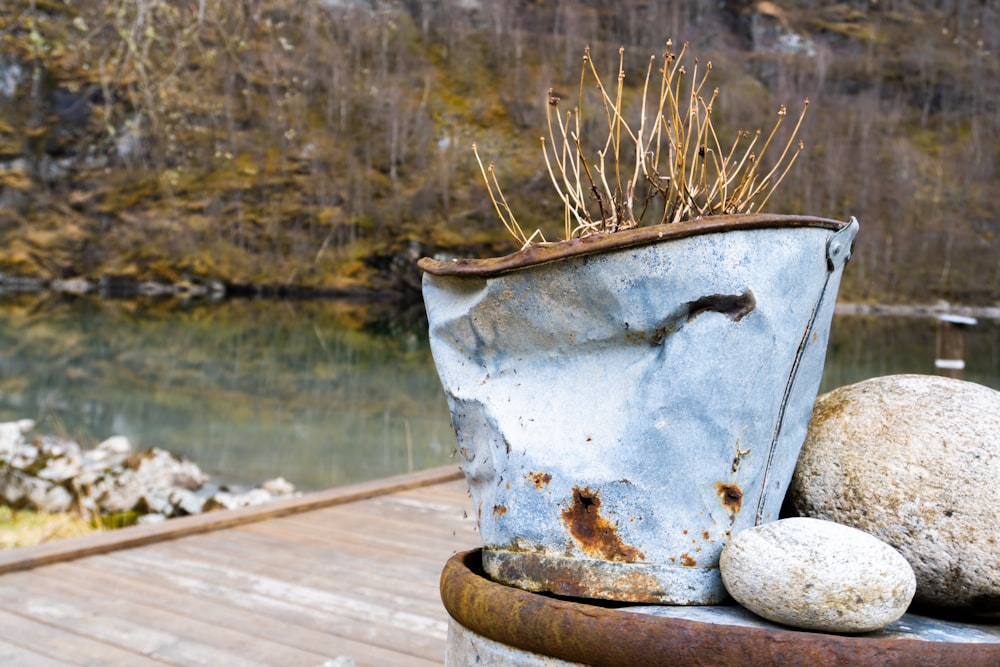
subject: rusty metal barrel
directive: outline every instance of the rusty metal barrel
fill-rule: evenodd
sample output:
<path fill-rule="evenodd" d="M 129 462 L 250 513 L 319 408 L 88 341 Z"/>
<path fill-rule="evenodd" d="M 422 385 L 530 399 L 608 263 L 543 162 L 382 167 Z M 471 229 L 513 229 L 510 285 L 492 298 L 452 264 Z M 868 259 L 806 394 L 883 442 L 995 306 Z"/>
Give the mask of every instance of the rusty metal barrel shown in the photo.
<path fill-rule="evenodd" d="M 446 658 L 447 667 L 464 667 L 475 664 L 484 667 L 570 667 L 580 665 L 619 667 L 627 665 L 686 667 L 768 665 L 809 665 L 813 667 L 910 667 L 914 665 L 960 665 L 964 667 L 996 667 L 1000 662 L 1000 626 L 943 620 L 909 613 L 883 630 L 863 635 L 840 635 L 800 631 L 765 621 L 734 605 L 700 606 L 662 606 L 597 603 L 533 593 L 491 581 L 482 570 L 480 549 L 456 554 L 445 565 L 441 579 L 441 598 L 451 617 Z"/>

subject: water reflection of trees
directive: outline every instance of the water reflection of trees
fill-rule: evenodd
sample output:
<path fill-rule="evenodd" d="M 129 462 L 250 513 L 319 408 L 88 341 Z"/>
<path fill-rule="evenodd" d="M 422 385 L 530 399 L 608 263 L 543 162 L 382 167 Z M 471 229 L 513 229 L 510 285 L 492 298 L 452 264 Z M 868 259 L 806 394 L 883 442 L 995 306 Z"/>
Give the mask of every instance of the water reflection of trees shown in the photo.
<path fill-rule="evenodd" d="M 842 316 L 835 318 L 828 348 L 822 391 L 877 376 L 905 373 L 934 374 L 937 321 L 931 318 L 910 318 L 875 316 Z M 965 353 L 966 369 L 962 377 L 1000 390 L 1000 322 L 982 319 L 978 324 L 965 330 Z"/>
<path fill-rule="evenodd" d="M 45 429 L 92 441 L 114 434 L 138 435 L 145 446 L 161 446 L 186 454 L 210 470 L 230 470 L 230 477 L 248 481 L 280 474 L 283 466 L 298 473 L 297 483 L 315 488 L 333 483 L 400 472 L 412 463 L 417 468 L 446 463 L 453 446 L 445 402 L 427 350 L 426 335 L 420 328 L 372 334 L 372 322 L 391 321 L 377 305 L 323 301 L 290 302 L 234 300 L 217 303 L 179 305 L 153 301 L 118 301 L 58 297 L 45 300 L 5 304 L 0 324 L 0 409 L 3 418 L 38 418 Z"/>
<path fill-rule="evenodd" d="M 0 308 L 0 419 L 37 418 L 46 432 L 64 432 L 88 444 L 113 434 L 127 434 L 143 446 L 161 446 L 186 455 L 225 478 L 254 482 L 280 474 L 309 489 L 451 462 L 454 440 L 444 399 L 430 356 L 425 322 L 395 305 L 324 301 L 230 300 L 216 303 L 142 299 L 114 301 L 56 295 L 5 297 Z M 878 375 L 898 373 L 933 373 L 935 325 L 934 319 L 837 316 L 832 327 L 823 391 Z M 1000 322 L 983 321 L 966 331 L 966 378 L 1000 389 Z"/>
<path fill-rule="evenodd" d="M 451 2 L 362 3 L 203 0 L 197 3 L 16 0 L 0 13 L 0 102 L 7 108 L 0 124 L 0 217 L 3 227 L 0 270 L 58 277 L 115 273 L 171 280 L 217 278 L 236 283 L 372 285 L 380 275 L 371 259 L 419 239 L 428 251 L 445 247 L 492 253 L 504 247 L 467 150 L 473 140 L 497 162 L 511 199 L 527 228 L 563 220 L 541 174 L 537 142 L 546 87 L 572 89 L 583 44 L 600 57 L 627 45 L 627 85 L 639 85 L 647 53 L 659 50 L 665 37 L 691 41 L 695 53 L 713 61 L 722 96 L 717 105 L 720 128 L 769 126 L 769 111 L 809 96 L 814 106 L 805 129 L 806 151 L 769 208 L 776 211 L 860 218 L 864 226 L 843 293 L 853 299 L 994 301 L 1000 291 L 1000 244 L 992 194 L 998 155 L 1000 14 L 995 2 L 932 2 L 828 3 L 814 0 L 653 3 L 630 0 L 606 5 L 578 1 L 491 3 Z"/>

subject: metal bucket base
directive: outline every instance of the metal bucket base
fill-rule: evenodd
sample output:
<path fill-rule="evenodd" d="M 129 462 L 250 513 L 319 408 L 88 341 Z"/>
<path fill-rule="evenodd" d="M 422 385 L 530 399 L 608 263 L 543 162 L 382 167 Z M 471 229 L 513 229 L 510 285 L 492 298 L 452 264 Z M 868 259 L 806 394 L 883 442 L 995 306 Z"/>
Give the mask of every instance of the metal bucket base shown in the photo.
<path fill-rule="evenodd" d="M 718 568 L 681 567 L 668 565 L 621 562 L 553 556 L 491 549 L 482 549 L 482 561 L 484 570 L 494 581 L 528 591 L 538 592 L 545 591 L 568 597 L 591 598 L 632 602 L 679 605 L 712 605 L 721 603 L 728 598 Z"/>

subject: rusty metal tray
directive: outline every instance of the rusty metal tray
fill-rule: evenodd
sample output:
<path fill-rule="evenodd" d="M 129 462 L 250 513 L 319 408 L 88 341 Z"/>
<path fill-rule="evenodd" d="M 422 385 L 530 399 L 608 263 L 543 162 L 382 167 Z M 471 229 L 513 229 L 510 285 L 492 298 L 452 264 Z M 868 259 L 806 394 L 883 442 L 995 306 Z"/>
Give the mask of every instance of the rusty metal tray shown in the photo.
<path fill-rule="evenodd" d="M 452 618 L 469 631 L 511 647 L 570 662 L 619 667 L 626 665 L 656 666 L 733 665 L 868 665 L 910 667 L 916 665 L 958 665 L 970 667 L 1000 666 L 1000 625 L 956 622 L 908 613 L 882 631 L 860 635 L 838 635 L 798 630 L 767 622 L 736 605 L 696 606 L 617 605 L 613 603 L 584 601 L 528 592 L 491 581 L 483 574 L 480 549 L 455 554 L 445 565 L 441 579 L 441 599 Z"/>

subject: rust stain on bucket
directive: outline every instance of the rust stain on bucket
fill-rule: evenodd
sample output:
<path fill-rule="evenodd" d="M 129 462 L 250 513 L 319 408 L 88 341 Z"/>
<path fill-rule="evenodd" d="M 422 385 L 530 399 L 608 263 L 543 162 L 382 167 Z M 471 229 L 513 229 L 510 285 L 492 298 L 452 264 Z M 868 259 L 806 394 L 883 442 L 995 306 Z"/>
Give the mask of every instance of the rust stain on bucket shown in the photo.
<path fill-rule="evenodd" d="M 545 472 L 528 472 L 527 478 L 531 480 L 536 488 L 540 490 L 544 487 L 548 485 L 552 478 L 552 474 Z"/>
<path fill-rule="evenodd" d="M 716 482 L 715 487 L 724 505 L 732 516 L 739 512 L 742 506 L 743 492 L 738 485 L 731 483 Z"/>
<path fill-rule="evenodd" d="M 597 491 L 592 491 L 588 488 L 573 487 L 573 504 L 562 512 L 562 517 L 572 536 L 589 555 L 597 555 L 609 561 L 634 562 L 638 560 L 645 560 L 645 555 L 637 549 L 624 543 L 617 533 L 617 527 L 600 514 L 601 500 Z"/>

